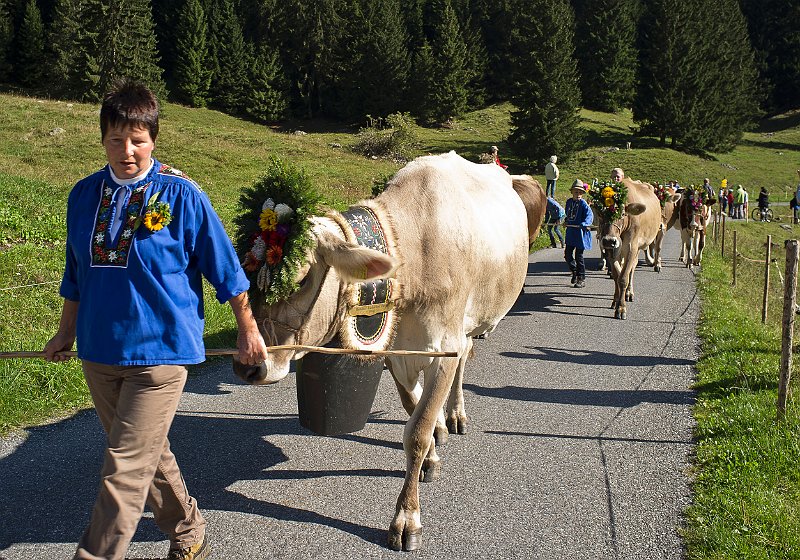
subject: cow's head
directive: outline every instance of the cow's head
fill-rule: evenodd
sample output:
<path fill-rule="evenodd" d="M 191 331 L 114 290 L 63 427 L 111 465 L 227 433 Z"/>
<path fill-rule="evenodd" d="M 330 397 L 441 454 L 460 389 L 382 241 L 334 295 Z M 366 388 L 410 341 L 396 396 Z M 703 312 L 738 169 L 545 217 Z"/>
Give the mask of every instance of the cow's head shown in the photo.
<path fill-rule="evenodd" d="M 716 201 L 711 198 L 704 200 L 702 191 L 697 190 L 693 191 L 689 190 L 682 199 L 680 204 L 681 220 L 681 227 L 693 231 L 704 232 L 710 215 L 710 208 Z"/>
<path fill-rule="evenodd" d="M 347 312 L 344 294 L 348 285 L 392 276 L 397 268 L 397 260 L 380 252 L 347 242 L 339 226 L 331 219 L 316 219 L 312 233 L 314 243 L 308 254 L 305 264 L 299 271 L 296 280 L 301 287 L 286 300 L 272 305 L 265 305 L 257 295 L 251 298 L 252 310 L 267 346 L 298 344 L 316 346 L 326 344 L 337 334 Z M 306 352 L 291 350 L 269 352 L 267 359 L 257 366 L 247 366 L 233 359 L 234 372 L 241 378 L 251 384 L 273 383 L 285 377 L 289 371 L 291 360 L 301 358 Z"/>
<path fill-rule="evenodd" d="M 621 237 L 628 225 L 628 216 L 633 216 L 641 214 L 646 210 L 646 206 L 642 203 L 632 202 L 625 205 L 623 212 L 621 217 L 613 221 L 606 220 L 601 218 L 599 225 L 599 235 L 601 247 L 604 251 L 609 251 L 616 252 L 621 246 Z"/>

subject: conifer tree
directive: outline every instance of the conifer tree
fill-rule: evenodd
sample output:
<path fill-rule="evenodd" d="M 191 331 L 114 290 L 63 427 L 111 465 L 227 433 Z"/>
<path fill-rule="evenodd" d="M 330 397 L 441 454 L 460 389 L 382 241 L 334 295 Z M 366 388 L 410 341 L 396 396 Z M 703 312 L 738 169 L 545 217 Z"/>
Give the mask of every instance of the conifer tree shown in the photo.
<path fill-rule="evenodd" d="M 293 97 L 296 101 L 296 112 L 308 119 L 325 110 L 328 103 L 329 91 L 329 68 L 335 63 L 334 58 L 339 41 L 346 31 L 339 13 L 342 0 L 317 0 L 313 2 L 306 0 L 286 0 L 281 6 L 283 21 L 287 22 L 281 36 L 275 38 L 281 43 L 284 66 L 292 85 Z"/>
<path fill-rule="evenodd" d="M 408 37 L 402 17 L 398 0 L 366 1 L 364 7 L 365 32 L 363 44 L 364 48 L 360 62 L 361 85 L 363 93 L 363 114 L 370 114 L 377 117 L 384 117 L 401 109 L 405 97 L 410 68 L 410 58 L 408 48 Z"/>
<path fill-rule="evenodd" d="M 43 85 L 43 81 L 45 65 L 45 55 L 44 30 L 41 13 L 35 0 L 27 0 L 24 7 L 24 13 L 21 25 L 16 37 L 17 45 L 17 52 L 16 69 L 17 79 L 21 85 L 30 88 L 37 88 Z"/>
<path fill-rule="evenodd" d="M 567 0 L 518 0 L 516 26 L 511 33 L 511 50 L 517 55 L 512 61 L 513 78 L 515 85 L 512 100 L 516 107 L 511 116 L 511 131 L 509 139 L 516 151 L 530 163 L 541 169 L 553 153 L 565 160 L 579 148 L 579 108 L 581 97 L 573 44 L 574 15 Z"/>
<path fill-rule="evenodd" d="M 158 97 L 165 98 L 166 90 L 162 75 L 163 71 L 158 65 L 160 59 L 158 54 L 153 19 L 149 0 L 130 0 L 126 2 L 111 2 L 106 4 L 105 16 L 100 22 L 97 42 L 98 50 L 96 54 L 100 69 L 99 87 L 102 92 L 106 92 L 117 78 L 128 77 L 143 81 Z"/>
<path fill-rule="evenodd" d="M 51 62 L 48 68 L 48 77 L 49 91 L 56 96 L 65 97 L 77 97 L 77 92 L 72 90 L 80 65 L 80 38 L 82 33 L 80 4 L 78 0 L 56 0 L 53 12 L 53 19 L 47 34 L 49 50 L 51 54 Z"/>
<path fill-rule="evenodd" d="M 4 2 L 0 0 L 0 81 L 5 81 L 9 79 L 12 70 L 11 57 L 11 47 L 13 39 L 13 25 L 11 15 Z"/>
<path fill-rule="evenodd" d="M 434 0 L 431 4 L 432 13 L 437 14 L 432 26 L 431 48 L 433 56 L 433 66 L 430 71 L 435 87 L 427 89 L 429 96 L 419 110 L 429 115 L 428 121 L 442 123 L 453 117 L 460 116 L 467 108 L 467 93 L 466 84 L 468 80 L 466 48 L 457 17 L 450 0 Z"/>
<path fill-rule="evenodd" d="M 412 100 L 413 113 L 422 123 L 433 123 L 436 118 L 433 102 L 436 85 L 436 78 L 434 69 L 436 64 L 431 46 L 425 39 L 414 55 L 412 69 L 412 83 L 410 99 Z"/>
<path fill-rule="evenodd" d="M 178 25 L 175 31 L 175 63 L 173 71 L 174 95 L 180 101 L 194 107 L 204 107 L 207 102 L 211 81 L 211 72 L 208 66 L 209 52 L 206 40 L 208 33 L 208 26 L 204 10 L 199 0 L 187 0 L 179 12 Z"/>
<path fill-rule="evenodd" d="M 615 112 L 630 105 L 634 96 L 637 56 L 635 45 L 636 33 L 635 0 L 584 0 L 583 5 L 583 14 L 578 26 L 576 41 L 579 45 L 578 49 L 584 105 L 589 108 L 610 112 Z"/>
<path fill-rule="evenodd" d="M 800 107 L 800 34 L 797 30 L 797 23 L 800 19 L 800 3 L 796 1 L 776 0 L 741 0 L 742 10 L 746 18 L 752 45 L 756 53 L 757 64 L 760 76 L 759 83 L 766 96 L 765 107 L 771 113 Z"/>
<path fill-rule="evenodd" d="M 287 90 L 287 85 L 277 52 L 265 44 L 253 48 L 248 94 L 245 100 L 245 113 L 257 121 L 265 123 L 280 120 L 285 116 L 288 105 Z"/>
<path fill-rule="evenodd" d="M 245 100 L 250 92 L 250 85 L 248 80 L 249 54 L 244 38 L 241 25 L 231 0 L 220 0 L 211 11 L 211 34 L 213 41 L 214 62 L 210 94 L 210 102 L 222 111 L 234 114 L 242 113 L 245 108 Z"/>
<path fill-rule="evenodd" d="M 647 13 L 642 19 L 642 40 L 639 84 L 633 106 L 634 121 L 639 124 L 641 133 L 657 135 L 663 144 L 668 136 L 672 146 L 698 150 L 726 150 L 732 148 L 758 112 L 755 62 L 746 36 L 744 19 L 736 0 L 699 0 L 690 7 L 679 0 L 654 0 L 647 5 Z"/>

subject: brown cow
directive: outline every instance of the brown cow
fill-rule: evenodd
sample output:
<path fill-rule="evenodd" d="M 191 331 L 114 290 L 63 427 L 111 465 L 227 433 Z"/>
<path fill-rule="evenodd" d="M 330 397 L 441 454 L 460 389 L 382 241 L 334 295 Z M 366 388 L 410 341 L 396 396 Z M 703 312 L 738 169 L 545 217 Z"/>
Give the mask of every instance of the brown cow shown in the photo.
<path fill-rule="evenodd" d="M 702 189 L 688 189 L 683 192 L 683 196 L 679 206 L 679 217 L 682 243 L 681 260 L 689 268 L 700 265 L 702 260 L 702 255 L 705 243 L 706 228 L 710 215 L 710 206 L 716 202 L 713 198 L 704 200 L 705 194 Z"/>
<path fill-rule="evenodd" d="M 656 272 L 660 272 L 662 267 L 661 252 L 664 237 L 670 228 L 680 228 L 678 217 L 679 215 L 678 209 L 681 196 L 680 192 L 676 194 L 673 187 L 667 187 L 668 195 L 661 210 L 661 216 L 662 222 L 655 240 L 648 248 L 645 252 L 645 260 L 648 266 L 653 266 Z"/>
<path fill-rule="evenodd" d="M 547 204 L 545 193 L 538 181 L 527 175 L 512 175 L 513 187 L 524 203 L 526 210 L 528 222 L 529 244 L 532 244 L 538 236 L 544 219 Z"/>
<path fill-rule="evenodd" d="M 639 251 L 645 249 L 653 243 L 659 231 L 662 221 L 659 201 L 649 184 L 624 178 L 623 182 L 627 188 L 628 196 L 622 217 L 611 223 L 601 217 L 599 227 L 601 250 L 613 255 L 613 266 L 615 285 L 615 293 L 612 305 L 615 310 L 615 318 L 626 319 L 626 302 L 634 300 L 633 278 L 638 259 Z"/>
<path fill-rule="evenodd" d="M 347 242 L 353 235 L 339 213 L 313 220 L 314 247 L 303 270 L 301 287 L 287 301 L 270 306 L 259 305 L 254 295 L 252 307 L 266 340 L 272 345 L 287 344 L 324 345 L 338 333 L 346 340 L 350 295 L 357 283 L 388 276 L 396 270 L 393 304 L 395 322 L 389 348 L 403 350 L 455 351 L 459 358 L 391 356 L 386 361 L 410 417 L 404 431 L 403 442 L 406 455 L 406 477 L 387 536 L 390 549 L 414 550 L 420 547 L 422 530 L 418 482 L 436 478 L 441 466 L 432 435 L 446 403 L 446 424 L 451 432 L 464 433 L 467 421 L 462 390 L 463 371 L 473 345 L 472 336 L 493 330 L 514 303 L 523 286 L 528 266 L 529 224 L 525 206 L 513 187 L 511 176 L 498 166 L 471 163 L 452 153 L 418 158 L 397 172 L 381 195 L 351 208 L 371 213 L 385 233 L 389 255 Z M 275 381 L 288 373 L 290 360 L 302 357 L 302 352 L 286 351 L 269 353 L 267 361 L 255 368 L 233 362 L 237 375 L 252 383 Z M 417 393 L 419 376 L 424 373 L 424 387 Z"/>

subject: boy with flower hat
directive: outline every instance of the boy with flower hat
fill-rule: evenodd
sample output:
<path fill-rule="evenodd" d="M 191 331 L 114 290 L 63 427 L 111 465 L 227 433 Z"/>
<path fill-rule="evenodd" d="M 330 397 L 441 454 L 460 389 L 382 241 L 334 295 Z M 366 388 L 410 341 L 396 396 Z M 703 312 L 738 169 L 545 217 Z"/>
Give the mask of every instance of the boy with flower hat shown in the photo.
<path fill-rule="evenodd" d="M 572 273 L 571 282 L 574 288 L 585 288 L 585 274 L 584 251 L 592 248 L 592 237 L 590 229 L 594 218 L 590 205 L 582 198 L 589 186 L 577 178 L 573 183 L 571 189 L 572 197 L 566 201 L 565 210 L 565 218 L 566 232 L 564 257 Z"/>

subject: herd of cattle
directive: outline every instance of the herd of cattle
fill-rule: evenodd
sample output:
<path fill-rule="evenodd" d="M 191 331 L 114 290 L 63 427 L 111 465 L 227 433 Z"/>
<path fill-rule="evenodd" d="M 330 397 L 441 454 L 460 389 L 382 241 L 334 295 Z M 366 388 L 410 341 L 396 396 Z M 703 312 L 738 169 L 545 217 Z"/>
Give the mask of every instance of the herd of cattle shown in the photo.
<path fill-rule="evenodd" d="M 387 241 L 387 254 L 355 244 L 340 215 L 312 218 L 315 244 L 299 279 L 301 288 L 286 301 L 271 306 L 251 304 L 268 345 L 323 346 L 344 331 L 352 310 L 351 285 L 393 276 L 392 305 L 396 315 L 388 347 L 394 350 L 457 352 L 458 358 L 393 355 L 385 359 L 409 417 L 403 436 L 407 473 L 388 532 L 388 546 L 395 550 L 413 551 L 421 546 L 422 530 L 418 483 L 436 479 L 441 467 L 436 447 L 451 433 L 465 433 L 467 421 L 461 384 L 466 362 L 472 351 L 473 337 L 493 330 L 521 294 L 528 269 L 529 245 L 538 235 L 545 214 L 546 196 L 538 182 L 527 175 L 513 176 L 497 165 L 472 163 L 452 153 L 418 158 L 399 170 L 379 197 L 358 203 L 376 217 Z M 633 275 L 640 250 L 653 250 L 648 263 L 661 270 L 661 242 L 669 227 L 681 227 L 687 267 L 700 262 L 708 207 L 673 192 L 663 206 L 650 185 L 625 178 L 629 200 L 622 217 L 614 223 L 599 223 L 600 247 L 608 254 L 616 287 L 613 303 L 618 318 L 626 318 L 626 302 L 633 300 Z M 272 383 L 288 374 L 291 360 L 302 358 L 303 352 L 284 350 L 269 353 L 266 361 L 255 368 L 234 362 L 235 373 L 250 383 Z"/>

